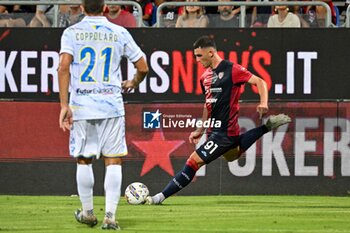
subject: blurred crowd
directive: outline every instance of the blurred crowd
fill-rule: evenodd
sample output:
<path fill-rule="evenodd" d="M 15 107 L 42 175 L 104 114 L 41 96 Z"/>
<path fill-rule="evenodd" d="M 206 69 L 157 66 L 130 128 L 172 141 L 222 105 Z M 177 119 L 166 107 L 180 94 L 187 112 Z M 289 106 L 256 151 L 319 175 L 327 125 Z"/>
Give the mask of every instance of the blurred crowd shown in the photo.
<path fill-rule="evenodd" d="M 0 27 L 67 27 L 80 21 L 85 16 L 78 5 L 59 5 L 56 13 L 54 5 L 0 5 Z M 228 28 L 236 28 L 240 26 L 240 8 L 228 5 L 206 7 L 200 6 L 170 6 L 162 7 L 157 27 L 195 27 Z M 319 6 L 287 6 L 246 6 L 245 27 L 325 27 L 326 10 L 325 7 Z M 160 5 L 165 2 L 198 2 L 201 0 L 135 0 L 140 6 L 143 12 L 139 12 L 139 8 L 132 5 L 109 5 L 105 15 L 109 21 L 127 28 L 140 27 L 155 27 L 157 23 L 157 10 Z M 346 9 L 349 4 L 350 0 L 341 1 L 329 0 L 317 0 L 323 2 L 330 6 L 332 18 L 332 24 L 336 26 L 340 26 L 345 22 L 346 14 Z M 233 2 L 236 0 L 217 0 L 217 2 Z M 139 18 L 142 18 L 142 25 L 137 24 Z M 273 0 L 277 2 L 285 2 L 289 0 Z M 259 0 L 245 0 L 248 2 L 256 2 Z M 307 2 L 313 0 L 298 0 L 301 2 Z M 202 0 L 203 2 L 207 1 L 216 2 L 210 0 Z M 264 0 L 265 3 L 270 0 Z"/>

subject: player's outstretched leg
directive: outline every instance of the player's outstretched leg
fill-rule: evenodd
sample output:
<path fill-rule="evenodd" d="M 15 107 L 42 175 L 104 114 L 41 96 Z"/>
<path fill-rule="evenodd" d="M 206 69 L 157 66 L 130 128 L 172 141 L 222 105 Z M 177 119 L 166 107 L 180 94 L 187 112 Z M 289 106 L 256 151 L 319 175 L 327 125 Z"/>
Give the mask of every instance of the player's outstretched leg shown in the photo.
<path fill-rule="evenodd" d="M 76 219 L 79 223 L 86 224 L 91 227 L 95 226 L 98 222 L 97 218 L 92 214 L 94 213 L 90 213 L 86 216 L 82 213 L 84 212 L 78 209 L 79 210 L 76 210 L 74 214 Z"/>
<path fill-rule="evenodd" d="M 269 117 L 265 125 L 266 125 L 267 129 L 270 131 L 279 127 L 280 126 L 288 123 L 291 122 L 291 118 L 287 115 L 283 114 L 279 114 L 277 115 L 273 115 L 269 116 Z"/>
<path fill-rule="evenodd" d="M 260 126 L 247 131 L 247 132 L 240 135 L 239 142 L 239 146 L 230 150 L 226 152 L 223 156 L 226 160 L 230 162 L 235 160 L 239 158 L 242 154 L 243 153 L 250 148 L 250 146 L 254 144 L 259 138 L 270 131 L 279 127 L 280 126 L 288 123 L 291 122 L 291 118 L 288 116 L 284 114 L 280 114 L 276 115 L 270 115 L 265 125 Z"/>
<path fill-rule="evenodd" d="M 155 205 L 160 204 L 167 198 L 173 195 L 178 192 L 185 187 L 191 182 L 199 168 L 199 166 L 195 160 L 191 157 L 190 157 L 181 171 L 177 173 L 173 179 L 172 178 L 166 187 L 165 187 L 163 191 L 159 193 L 154 196 L 148 196 L 146 199 L 146 204 Z M 197 153 L 195 152 L 191 156 Z"/>

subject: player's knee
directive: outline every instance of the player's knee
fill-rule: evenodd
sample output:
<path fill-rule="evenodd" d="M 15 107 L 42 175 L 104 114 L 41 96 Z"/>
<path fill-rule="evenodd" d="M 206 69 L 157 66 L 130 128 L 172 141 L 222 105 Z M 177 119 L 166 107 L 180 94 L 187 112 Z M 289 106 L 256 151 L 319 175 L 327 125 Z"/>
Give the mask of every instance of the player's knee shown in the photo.
<path fill-rule="evenodd" d="M 231 162 L 238 159 L 242 155 L 242 151 L 241 151 L 239 146 L 238 146 L 235 148 L 231 149 L 225 153 L 224 152 L 223 156 L 228 162 Z"/>
<path fill-rule="evenodd" d="M 191 157 L 187 159 L 186 164 L 186 165 L 190 167 L 194 170 L 197 171 L 202 165 L 203 164 L 199 162 L 194 159 L 194 158 Z"/>
<path fill-rule="evenodd" d="M 108 167 L 106 166 L 113 165 L 121 165 L 122 163 L 122 159 L 120 158 L 114 158 L 104 157 L 105 166 Z"/>
<path fill-rule="evenodd" d="M 93 159 L 91 158 L 78 157 L 77 159 L 77 163 L 80 164 L 87 165 L 92 163 Z"/>

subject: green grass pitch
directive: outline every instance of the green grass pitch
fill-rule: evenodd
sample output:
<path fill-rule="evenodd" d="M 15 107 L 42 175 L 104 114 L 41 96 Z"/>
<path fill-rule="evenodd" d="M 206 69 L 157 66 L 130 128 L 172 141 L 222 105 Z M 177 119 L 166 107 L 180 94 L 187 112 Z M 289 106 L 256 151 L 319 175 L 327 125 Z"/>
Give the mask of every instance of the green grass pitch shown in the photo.
<path fill-rule="evenodd" d="M 182 233 L 205 232 L 212 233 L 216 232 L 277 233 L 311 233 L 350 232 L 350 197 L 306 196 L 175 196 L 165 201 L 163 205 L 157 206 L 142 205 L 134 206 L 127 204 L 124 198 L 121 199 L 118 209 L 118 219 L 123 232 L 137 232 Z M 13 232 L 54 233 L 64 232 L 68 233 L 81 232 L 107 232 L 100 229 L 100 223 L 93 228 L 77 223 L 74 218 L 73 213 L 80 205 L 78 197 L 52 196 L 0 196 L 0 232 Z M 94 197 L 95 207 L 95 213 L 100 221 L 104 213 L 104 197 Z"/>

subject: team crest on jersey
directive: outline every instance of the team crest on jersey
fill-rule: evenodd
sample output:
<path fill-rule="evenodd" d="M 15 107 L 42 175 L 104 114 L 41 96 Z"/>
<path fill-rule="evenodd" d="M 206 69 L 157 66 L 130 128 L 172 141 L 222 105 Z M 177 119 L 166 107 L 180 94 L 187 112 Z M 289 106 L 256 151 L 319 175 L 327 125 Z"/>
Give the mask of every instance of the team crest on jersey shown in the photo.
<path fill-rule="evenodd" d="M 218 77 L 218 75 L 214 72 L 212 73 L 211 84 L 213 84 L 217 81 Z"/>
<path fill-rule="evenodd" d="M 218 75 L 218 78 L 221 79 L 223 78 L 224 74 L 224 72 L 220 72 Z"/>

